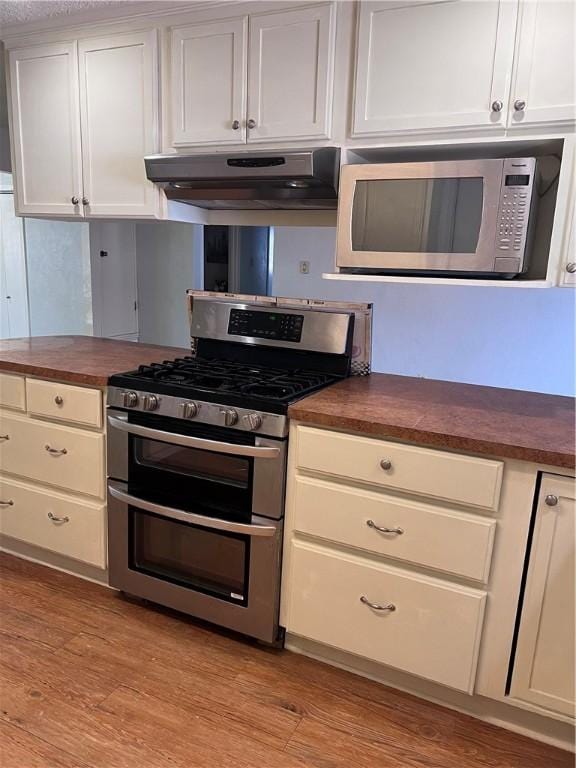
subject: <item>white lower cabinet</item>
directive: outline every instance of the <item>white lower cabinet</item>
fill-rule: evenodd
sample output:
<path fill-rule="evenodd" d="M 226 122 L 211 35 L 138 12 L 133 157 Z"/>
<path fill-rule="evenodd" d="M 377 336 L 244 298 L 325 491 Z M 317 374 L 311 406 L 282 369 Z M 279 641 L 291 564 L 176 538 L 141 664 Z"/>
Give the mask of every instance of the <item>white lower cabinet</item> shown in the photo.
<path fill-rule="evenodd" d="M 576 531 L 576 510 L 575 479 L 549 474 L 543 477 L 538 500 L 534 530 L 529 558 L 514 667 L 510 695 L 515 698 L 560 714 L 574 716 L 575 707 L 576 651 L 575 637 L 576 575 L 575 549 Z"/>
<path fill-rule="evenodd" d="M 7 536 L 100 568 L 106 568 L 106 508 L 104 503 L 95 503 L 38 488 L 12 479 L 0 477 L 0 533 Z"/>

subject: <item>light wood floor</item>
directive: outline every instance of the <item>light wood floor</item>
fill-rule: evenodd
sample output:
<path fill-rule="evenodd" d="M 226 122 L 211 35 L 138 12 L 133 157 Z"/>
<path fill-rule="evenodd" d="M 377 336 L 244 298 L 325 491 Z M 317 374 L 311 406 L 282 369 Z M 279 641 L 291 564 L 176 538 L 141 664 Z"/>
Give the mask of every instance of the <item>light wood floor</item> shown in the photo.
<path fill-rule="evenodd" d="M 168 612 L 128 602 L 110 590 L 7 555 L 0 555 L 1 601 L 0 628 L 0 768 L 540 768 L 566 768 L 573 765 L 572 755 L 297 655 L 262 648 Z"/>

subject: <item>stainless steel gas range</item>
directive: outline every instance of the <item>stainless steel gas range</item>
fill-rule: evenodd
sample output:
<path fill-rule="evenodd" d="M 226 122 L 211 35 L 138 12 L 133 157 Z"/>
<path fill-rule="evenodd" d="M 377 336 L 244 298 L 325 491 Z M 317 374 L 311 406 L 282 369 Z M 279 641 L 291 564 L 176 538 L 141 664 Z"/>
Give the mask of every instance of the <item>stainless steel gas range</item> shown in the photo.
<path fill-rule="evenodd" d="M 108 535 L 110 584 L 126 593 L 161 604 L 273 644 L 283 640 L 278 618 L 288 431 L 287 407 L 293 402 L 354 372 L 369 372 L 371 306 L 214 294 L 192 291 L 188 292 L 192 341 L 192 356 L 150 365 L 110 378 L 108 392 Z"/>

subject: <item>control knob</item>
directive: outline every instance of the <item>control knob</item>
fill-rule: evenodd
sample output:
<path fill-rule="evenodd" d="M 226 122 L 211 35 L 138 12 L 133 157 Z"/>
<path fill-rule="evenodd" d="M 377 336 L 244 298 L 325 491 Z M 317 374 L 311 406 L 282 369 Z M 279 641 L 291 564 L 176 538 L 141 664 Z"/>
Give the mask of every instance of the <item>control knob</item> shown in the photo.
<path fill-rule="evenodd" d="M 179 404 L 180 413 L 181 417 L 187 419 L 191 419 L 195 417 L 198 413 L 198 405 L 192 401 L 184 402 Z"/>
<path fill-rule="evenodd" d="M 244 416 L 243 420 L 245 424 L 248 429 L 253 431 L 259 429 L 262 424 L 262 417 L 257 413 L 251 413 Z"/>
<path fill-rule="evenodd" d="M 159 406 L 159 400 L 156 395 L 152 394 L 148 394 L 143 396 L 142 401 L 143 410 L 152 411 L 156 410 Z"/>
<path fill-rule="evenodd" d="M 238 413 L 233 409 L 222 409 L 220 412 L 224 418 L 224 422 L 225 426 L 233 426 L 237 423 L 238 419 Z"/>
<path fill-rule="evenodd" d="M 133 391 L 124 391 L 122 394 L 123 407 L 132 408 L 137 406 L 139 401 L 138 394 Z"/>

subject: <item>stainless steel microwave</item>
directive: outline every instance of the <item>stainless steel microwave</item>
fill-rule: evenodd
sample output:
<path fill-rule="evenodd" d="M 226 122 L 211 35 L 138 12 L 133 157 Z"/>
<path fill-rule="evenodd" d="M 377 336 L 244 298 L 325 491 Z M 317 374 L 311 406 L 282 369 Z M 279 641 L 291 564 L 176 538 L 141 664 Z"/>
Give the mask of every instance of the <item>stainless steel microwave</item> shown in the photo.
<path fill-rule="evenodd" d="M 501 159 L 443 161 L 436 162 L 345 165 L 341 171 L 337 243 L 337 266 L 341 272 L 393 274 L 439 274 L 512 277 L 527 271 L 535 211 L 537 162 L 535 158 L 507 158 Z"/>

